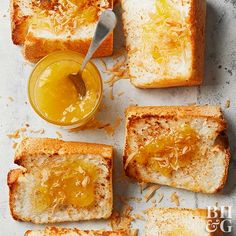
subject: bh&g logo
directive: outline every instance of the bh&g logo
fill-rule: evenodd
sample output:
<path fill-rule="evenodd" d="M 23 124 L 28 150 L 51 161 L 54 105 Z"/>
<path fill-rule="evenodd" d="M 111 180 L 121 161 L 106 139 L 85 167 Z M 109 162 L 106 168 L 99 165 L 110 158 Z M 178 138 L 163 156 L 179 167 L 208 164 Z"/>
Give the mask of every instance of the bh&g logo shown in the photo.
<path fill-rule="evenodd" d="M 220 232 L 219 231 L 226 233 L 230 233 L 232 230 L 232 206 L 223 206 L 219 207 L 215 206 L 208 206 L 208 211 L 207 220 L 206 231 L 210 233 L 216 232 L 216 231 Z"/>

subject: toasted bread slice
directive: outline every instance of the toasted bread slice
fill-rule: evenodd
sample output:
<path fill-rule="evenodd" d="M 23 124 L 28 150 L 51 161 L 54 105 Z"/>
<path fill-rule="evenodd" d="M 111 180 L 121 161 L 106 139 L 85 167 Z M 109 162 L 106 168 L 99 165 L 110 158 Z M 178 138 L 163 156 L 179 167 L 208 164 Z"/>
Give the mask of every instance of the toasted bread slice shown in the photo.
<path fill-rule="evenodd" d="M 140 182 L 150 182 L 190 190 L 196 192 L 213 193 L 221 190 L 224 186 L 227 178 L 230 155 L 228 141 L 225 135 L 226 124 L 219 106 L 205 106 L 147 107 L 129 107 L 126 112 L 126 138 L 123 162 L 125 167 L 126 174 L 131 177 L 136 179 Z"/>
<path fill-rule="evenodd" d="M 145 228 L 145 236 L 181 236 L 218 236 L 223 235 L 222 230 L 221 232 L 220 227 L 216 227 L 210 223 L 211 221 L 208 222 L 209 219 L 207 218 L 208 214 L 206 209 L 190 209 L 168 208 L 152 208 L 147 213 L 147 217 L 148 219 Z M 220 219 L 216 217 L 215 221 Z M 215 231 L 211 229 L 214 226 Z M 210 230 L 207 233 L 207 227 Z"/>
<path fill-rule="evenodd" d="M 65 235 L 72 236 L 113 236 L 130 236 L 129 231 L 127 230 L 108 231 L 102 230 L 95 231 L 91 230 L 84 230 L 72 229 L 60 228 L 52 227 L 48 227 L 44 230 L 30 230 L 25 233 L 25 236 L 56 236 L 61 235 L 61 236 Z"/>
<path fill-rule="evenodd" d="M 112 163 L 113 151 L 112 146 L 105 145 L 74 142 L 65 142 L 60 140 L 52 139 L 26 138 L 19 145 L 16 151 L 15 158 L 15 163 L 23 168 L 10 171 L 8 175 L 8 183 L 10 191 L 10 209 L 14 219 L 24 221 L 29 221 L 35 223 L 48 223 L 107 218 L 111 215 L 113 203 L 112 184 Z"/>
<path fill-rule="evenodd" d="M 97 21 L 99 16 L 103 10 L 113 7 L 113 0 L 54 0 L 50 1 L 44 0 L 11 0 L 11 13 L 12 39 L 15 45 L 16 44 L 24 45 L 24 54 L 26 59 L 32 62 L 35 62 L 51 52 L 58 50 L 71 50 L 86 54 L 95 31 Z M 103 43 L 97 51 L 94 56 L 98 57 L 111 55 L 113 51 L 113 34 L 111 34 Z"/>
<path fill-rule="evenodd" d="M 205 39 L 205 26 L 206 4 L 206 0 L 141 0 L 137 2 L 136 0 L 122 0 L 122 5 L 124 10 L 123 21 L 126 37 L 126 44 L 128 52 L 128 66 L 132 84 L 140 88 L 156 88 L 178 86 L 189 86 L 201 84 L 204 76 L 204 61 Z"/>

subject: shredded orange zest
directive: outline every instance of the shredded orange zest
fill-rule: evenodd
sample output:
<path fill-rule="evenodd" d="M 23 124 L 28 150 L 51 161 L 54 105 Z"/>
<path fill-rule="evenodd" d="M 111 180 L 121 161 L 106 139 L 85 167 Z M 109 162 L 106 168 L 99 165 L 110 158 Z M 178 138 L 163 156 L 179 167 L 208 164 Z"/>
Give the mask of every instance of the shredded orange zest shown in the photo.
<path fill-rule="evenodd" d="M 140 148 L 140 149 L 133 159 L 135 159 L 139 164 L 144 165 L 153 170 L 157 171 L 163 175 L 167 176 L 171 175 L 173 171 L 186 166 L 191 162 L 193 158 L 196 154 L 198 150 L 198 144 L 200 139 L 196 131 L 188 124 L 185 124 L 180 127 L 176 129 L 169 131 L 164 132 L 155 138 L 149 143 Z"/>
<path fill-rule="evenodd" d="M 34 14 L 31 20 L 31 27 L 38 29 L 47 30 L 56 34 L 65 33 L 73 34 L 77 28 L 97 21 L 99 14 L 102 8 L 96 1 L 92 0 L 54 0 L 50 1 L 42 0 L 34 0 L 32 9 L 34 9 Z M 107 1 L 103 7 L 108 7 Z"/>
<path fill-rule="evenodd" d="M 41 165 L 39 170 L 34 170 L 38 176 L 37 180 L 34 185 L 32 196 L 32 200 L 34 209 L 39 212 L 43 211 L 48 208 L 53 209 L 57 208 L 59 206 L 71 206 L 80 208 L 83 207 L 87 207 L 94 203 L 95 197 L 95 182 L 98 176 L 98 172 L 96 167 L 93 164 L 85 162 L 86 161 L 75 159 L 71 159 L 63 162 L 61 161 L 49 162 L 47 161 Z"/>
<path fill-rule="evenodd" d="M 143 32 L 144 42 L 148 42 L 148 46 L 154 59 L 160 64 L 167 64 L 174 58 L 178 59 L 182 57 L 188 44 L 190 36 L 190 31 L 188 25 L 188 20 L 178 8 L 169 0 L 157 0 L 155 5 L 156 9 L 155 13 L 150 14 L 150 21 L 143 26 Z"/>

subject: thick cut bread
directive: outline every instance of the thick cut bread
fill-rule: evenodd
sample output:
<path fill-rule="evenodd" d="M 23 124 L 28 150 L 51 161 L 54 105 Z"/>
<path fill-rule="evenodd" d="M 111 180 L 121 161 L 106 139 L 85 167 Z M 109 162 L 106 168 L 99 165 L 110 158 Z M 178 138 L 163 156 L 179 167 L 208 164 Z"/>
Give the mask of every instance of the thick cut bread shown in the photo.
<path fill-rule="evenodd" d="M 226 124 L 219 106 L 205 106 L 147 107 L 129 107 L 126 112 L 126 138 L 123 161 L 127 175 L 138 180 L 140 182 L 150 182 L 190 190 L 196 192 L 213 193 L 219 191 L 224 187 L 228 173 L 228 168 L 230 157 L 230 152 L 227 137 L 225 136 Z M 137 156 L 146 149 L 146 153 L 141 157 L 144 162 L 137 161 Z M 191 132 L 184 138 L 185 133 L 181 136 L 179 135 L 180 129 L 187 130 L 183 132 Z M 154 143 L 155 145 L 151 153 L 145 147 L 149 146 Z M 161 170 L 167 170 L 164 168 L 170 168 L 171 173 L 166 174 Z M 154 164 L 147 165 L 147 161 Z M 176 140 L 179 139 L 180 147 Z M 164 169 L 160 170 L 162 165 Z M 185 164 L 181 164 L 184 160 Z"/>
<path fill-rule="evenodd" d="M 223 234 L 218 226 L 216 230 L 216 231 L 211 233 L 207 232 L 207 228 L 213 231 L 212 229 L 213 225 L 208 221 L 207 214 L 207 209 L 190 209 L 168 208 L 152 208 L 147 213 L 147 217 L 148 219 L 145 228 L 145 236 L 204 236 L 219 236 Z M 216 220 L 221 220 L 219 219 L 213 219 Z"/>
<path fill-rule="evenodd" d="M 123 21 L 126 37 L 126 44 L 128 52 L 128 64 L 131 81 L 136 87 L 143 88 L 156 88 L 178 86 L 189 86 L 201 84 L 204 76 L 204 61 L 205 39 L 205 26 L 206 4 L 206 0 L 139 0 L 137 5 L 137 0 L 122 0 L 122 5 L 124 10 L 123 17 Z"/>
<path fill-rule="evenodd" d="M 10 207 L 13 218 L 17 220 L 28 221 L 35 223 L 47 223 L 107 218 L 111 215 L 113 203 L 112 184 L 112 163 L 113 151 L 112 146 L 105 145 L 74 142 L 66 142 L 54 139 L 26 138 L 18 146 L 15 156 L 15 163 L 23 168 L 10 171 L 8 175 L 8 183 L 10 191 Z M 93 193 L 94 199 L 92 203 L 84 207 L 75 206 L 70 202 L 76 200 L 67 200 L 68 194 L 63 196 L 66 201 L 58 201 L 52 206 L 43 200 L 48 198 L 48 194 L 51 190 L 47 186 L 53 186 L 58 188 L 58 178 L 54 177 L 56 171 L 59 171 L 61 166 L 69 163 L 60 175 L 64 179 L 70 177 L 70 174 L 78 170 L 78 175 L 85 173 L 83 169 L 74 164 L 76 161 L 83 164 L 82 168 L 87 165 L 94 170 L 93 173 L 86 174 L 87 179 L 84 183 L 85 177 L 79 183 L 69 188 L 77 195 L 76 191 L 81 195 L 81 186 L 86 188 L 86 183 L 89 184 L 92 177 L 93 189 Z M 59 194 L 61 187 L 55 194 L 54 199 L 61 200 Z M 48 180 L 51 185 L 46 185 L 47 189 L 40 190 L 40 186 L 44 187 Z M 41 210 L 35 210 L 38 203 Z M 46 193 L 46 197 L 39 192 Z M 80 189 L 75 190 L 78 185 Z M 93 178 L 96 174 L 96 179 Z"/>
<path fill-rule="evenodd" d="M 52 227 L 48 227 L 44 230 L 30 230 L 25 233 L 25 236 L 128 236 L 130 235 L 128 230 L 109 231 L 99 230 L 100 231 L 85 230 L 58 228 Z"/>
<path fill-rule="evenodd" d="M 46 0 L 11 0 L 11 13 L 12 39 L 15 45 L 16 44 L 24 45 L 24 54 L 26 59 L 32 62 L 35 62 L 51 52 L 58 50 L 71 50 L 86 54 L 95 31 L 97 21 L 99 16 L 104 9 L 113 8 L 113 0 L 54 0 L 50 1 Z M 103 43 L 97 51 L 94 56 L 98 57 L 111 55 L 113 51 L 113 34 L 111 34 Z"/>

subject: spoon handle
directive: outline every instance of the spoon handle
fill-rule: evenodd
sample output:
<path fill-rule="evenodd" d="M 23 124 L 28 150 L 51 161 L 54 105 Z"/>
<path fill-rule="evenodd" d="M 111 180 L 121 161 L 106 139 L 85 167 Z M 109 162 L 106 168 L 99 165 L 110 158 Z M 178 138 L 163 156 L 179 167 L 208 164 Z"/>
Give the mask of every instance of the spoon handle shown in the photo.
<path fill-rule="evenodd" d="M 103 11 L 99 19 L 96 29 L 95 34 L 93 38 L 89 48 L 86 56 L 81 66 L 80 72 L 84 70 L 85 67 L 88 62 L 92 57 L 95 52 L 99 47 L 102 43 L 107 37 L 114 29 L 116 25 L 117 21 L 115 14 L 111 9 L 109 9 L 104 11 Z"/>

